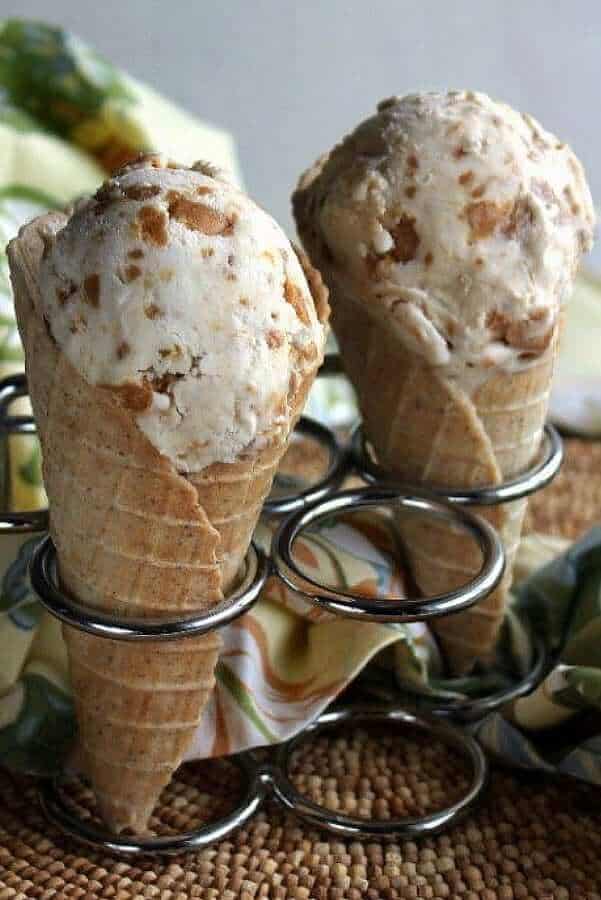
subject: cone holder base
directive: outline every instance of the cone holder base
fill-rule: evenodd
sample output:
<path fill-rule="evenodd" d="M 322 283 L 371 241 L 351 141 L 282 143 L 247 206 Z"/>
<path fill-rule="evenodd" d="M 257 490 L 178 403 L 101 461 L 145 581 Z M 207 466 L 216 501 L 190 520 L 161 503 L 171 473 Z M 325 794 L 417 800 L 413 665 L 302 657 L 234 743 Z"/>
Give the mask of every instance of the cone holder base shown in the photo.
<path fill-rule="evenodd" d="M 548 425 L 542 462 L 525 475 L 506 484 L 464 492 L 424 491 L 383 478 L 359 430 L 355 433 L 350 452 L 341 447 L 332 431 L 304 417 L 297 427 L 300 433 L 315 439 L 329 452 L 326 476 L 304 492 L 269 499 L 265 509 L 273 515 L 284 516 L 273 538 L 270 559 L 251 544 L 240 586 L 216 608 L 192 618 L 161 621 L 111 618 L 78 604 L 63 593 L 57 580 L 56 553 L 50 537 L 44 538 L 31 558 L 31 584 L 48 612 L 72 626 L 104 638 L 131 641 L 184 639 L 188 635 L 210 632 L 252 609 L 268 576 L 276 575 L 311 604 L 339 615 L 372 622 L 412 622 L 457 612 L 481 600 L 497 587 L 504 570 L 504 551 L 498 535 L 486 521 L 461 506 L 504 503 L 542 488 L 557 473 L 563 457 L 558 433 Z M 513 697 L 529 692 L 543 676 L 547 662 L 541 647 L 530 672 L 516 685 L 491 697 L 431 706 L 431 714 L 390 707 L 351 707 L 328 712 L 274 752 L 272 760 L 260 763 L 251 750 L 232 758 L 242 771 L 246 782 L 238 805 L 227 817 L 186 834 L 166 837 L 119 837 L 95 826 L 74 811 L 66 801 L 62 776 L 42 783 L 39 800 L 48 819 L 71 837 L 121 855 L 174 854 L 197 850 L 222 839 L 253 816 L 269 796 L 276 799 L 288 810 L 313 825 L 344 837 L 411 838 L 432 834 L 453 825 L 469 812 L 486 786 L 488 767 L 483 751 L 472 735 L 442 719 L 455 717 L 459 722 L 474 721 Z M 305 739 L 336 727 L 358 724 L 416 728 L 458 750 L 469 762 L 473 779 L 465 795 L 449 808 L 421 817 L 390 820 L 363 819 L 340 814 L 310 801 L 297 791 L 287 775 L 291 754 Z M 320 584 L 303 573 L 294 559 L 294 542 L 320 519 L 372 507 L 402 508 L 449 522 L 466 531 L 481 549 L 482 567 L 470 582 L 457 591 L 435 597 L 408 597 L 367 598 Z M 13 376 L 0 382 L 0 433 L 35 433 L 32 417 L 9 417 L 10 403 L 27 393 L 26 376 Z M 374 486 L 348 491 L 337 490 L 345 477 L 356 473 Z M 9 529 L 19 525 L 15 513 L 3 516 Z M 338 374 L 339 362 L 331 358 L 326 374 Z M 30 530 L 40 532 L 46 519 L 35 519 Z"/>
<path fill-rule="evenodd" d="M 134 837 L 116 836 L 80 816 L 69 804 L 62 789 L 63 775 L 48 781 L 39 789 L 40 804 L 49 821 L 71 837 L 94 847 L 127 857 L 152 854 L 172 855 L 200 850 L 225 838 L 235 829 L 242 826 L 263 807 L 267 800 L 275 799 L 288 811 L 312 825 L 343 837 L 359 839 L 409 839 L 434 834 L 462 820 L 474 806 L 487 783 L 488 769 L 486 758 L 479 744 L 468 734 L 434 718 L 395 708 L 351 706 L 324 713 L 301 733 L 277 748 L 270 761 L 258 761 L 251 750 L 229 759 L 240 768 L 244 781 L 241 797 L 236 806 L 228 815 L 217 821 L 180 835 L 161 837 Z M 345 724 L 370 726 L 379 725 L 395 728 L 406 726 L 424 732 L 430 737 L 441 741 L 462 755 L 469 765 L 471 778 L 468 789 L 462 797 L 449 806 L 419 818 L 409 817 L 386 820 L 375 820 L 345 815 L 310 801 L 295 788 L 288 774 L 293 752 L 306 740 Z"/>
<path fill-rule="evenodd" d="M 261 807 L 265 800 L 265 790 L 249 754 L 239 754 L 228 759 L 240 769 L 244 784 L 243 790 L 235 808 L 227 815 L 215 822 L 178 835 L 161 837 L 149 836 L 119 836 L 81 816 L 66 799 L 64 788 L 65 775 L 57 776 L 42 783 L 37 791 L 41 808 L 48 821 L 70 837 L 96 849 L 102 849 L 117 855 L 127 857 L 142 855 L 175 855 L 199 850 L 224 839 L 237 828 L 243 826 Z"/>

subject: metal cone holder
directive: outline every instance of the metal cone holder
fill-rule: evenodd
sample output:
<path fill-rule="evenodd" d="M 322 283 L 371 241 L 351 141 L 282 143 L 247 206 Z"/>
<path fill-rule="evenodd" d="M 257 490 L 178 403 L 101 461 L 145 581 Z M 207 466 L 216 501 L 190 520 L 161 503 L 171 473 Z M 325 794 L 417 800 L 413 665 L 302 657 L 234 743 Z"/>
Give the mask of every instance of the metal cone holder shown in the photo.
<path fill-rule="evenodd" d="M 219 628 L 247 612 L 258 599 L 268 577 L 275 575 L 310 604 L 334 614 L 365 622 L 398 623 L 422 621 L 460 611 L 484 599 L 499 584 L 504 570 L 504 551 L 497 533 L 486 521 L 463 508 L 467 505 L 494 505 L 517 499 L 545 487 L 557 473 L 562 461 L 561 439 L 552 427 L 546 426 L 542 461 L 518 479 L 502 485 L 465 491 L 426 491 L 399 484 L 379 467 L 359 427 L 348 448 L 343 448 L 329 428 L 302 417 L 296 431 L 320 443 L 330 457 L 326 473 L 319 483 L 293 495 L 269 497 L 264 508 L 267 514 L 282 518 L 273 538 L 269 558 L 253 544 L 249 548 L 240 584 L 231 595 L 203 615 L 169 620 L 135 619 L 118 620 L 76 603 L 61 591 L 57 577 L 56 552 L 50 536 L 43 537 L 32 557 L 30 571 L 32 587 L 47 611 L 67 624 L 105 639 L 132 641 L 180 640 Z M 230 758 L 241 769 L 244 786 L 237 807 L 225 817 L 186 834 L 164 837 L 116 836 L 78 814 L 65 796 L 63 775 L 43 782 L 38 793 L 46 817 L 70 836 L 98 848 L 125 855 L 172 854 L 196 850 L 219 841 L 249 820 L 270 797 L 308 823 L 341 836 L 360 838 L 413 838 L 435 833 L 461 820 L 472 808 L 486 785 L 488 765 L 481 747 L 468 732 L 446 721 L 473 722 L 510 699 L 529 692 L 544 675 L 546 662 L 540 644 L 531 671 L 520 682 L 489 697 L 433 704 L 428 713 L 372 705 L 341 708 L 325 713 L 300 734 L 259 758 L 255 751 L 246 751 Z M 383 728 L 390 730 L 415 729 L 450 746 L 467 760 L 471 775 L 468 789 L 461 798 L 447 808 L 421 817 L 377 820 L 345 815 L 314 803 L 296 791 L 289 774 L 292 755 L 303 741 L 347 725 Z M 483 554 L 480 571 L 460 589 L 435 597 L 397 597 L 369 598 L 317 582 L 300 569 L 293 554 L 296 540 L 321 521 L 359 510 L 383 508 L 414 513 L 453 525 L 470 535 Z M 0 381 L 0 434 L 36 433 L 32 417 L 9 415 L 11 403 L 27 393 L 25 376 L 19 375 Z M 339 491 L 342 481 L 350 474 L 362 476 L 368 487 Z M 24 513 L 3 516 L 7 528 L 22 527 Z M 329 357 L 324 366 L 323 375 L 339 374 L 338 359 Z M 30 530 L 39 532 L 46 522 L 41 513 Z"/>

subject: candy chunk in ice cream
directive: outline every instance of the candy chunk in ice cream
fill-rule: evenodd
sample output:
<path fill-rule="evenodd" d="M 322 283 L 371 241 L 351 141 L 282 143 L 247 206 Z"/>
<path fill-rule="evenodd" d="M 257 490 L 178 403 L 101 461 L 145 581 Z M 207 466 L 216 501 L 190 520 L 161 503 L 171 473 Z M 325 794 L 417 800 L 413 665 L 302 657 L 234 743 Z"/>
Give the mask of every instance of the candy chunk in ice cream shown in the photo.
<path fill-rule="evenodd" d="M 158 155 L 147 155 L 119 171 L 91 198 L 79 202 L 65 227 L 47 234 L 41 277 L 43 311 L 51 334 L 67 358 L 90 384 L 112 388 L 118 401 L 130 409 L 149 440 L 183 472 L 195 472 L 215 462 L 231 463 L 246 449 L 260 449 L 276 430 L 290 428 L 288 400 L 296 382 L 322 355 L 326 333 L 299 258 L 275 221 L 207 163 L 184 169 Z"/>
<path fill-rule="evenodd" d="M 544 130 L 536 121 L 479 92 L 420 93 L 382 102 L 375 113 L 303 176 L 294 198 L 295 213 L 304 244 L 332 286 L 369 305 L 373 313 L 385 315 L 411 349 L 433 365 L 521 365 L 549 343 L 563 301 L 569 293 L 581 254 L 591 247 L 594 219 L 592 203 L 581 165 L 569 147 Z"/>

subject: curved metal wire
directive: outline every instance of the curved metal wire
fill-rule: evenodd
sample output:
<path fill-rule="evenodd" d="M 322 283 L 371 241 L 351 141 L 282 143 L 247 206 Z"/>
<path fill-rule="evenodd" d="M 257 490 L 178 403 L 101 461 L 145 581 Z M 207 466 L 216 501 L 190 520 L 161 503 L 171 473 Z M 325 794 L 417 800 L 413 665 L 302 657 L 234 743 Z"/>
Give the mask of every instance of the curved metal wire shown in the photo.
<path fill-rule="evenodd" d="M 506 687 L 483 696 L 473 697 L 443 697 L 419 691 L 416 686 L 401 684 L 401 688 L 415 708 L 433 715 L 465 724 L 477 722 L 490 713 L 495 711 L 511 701 L 530 693 L 540 684 L 548 670 L 550 660 L 543 639 L 531 630 L 530 637 L 533 649 L 532 663 L 526 673 Z"/>
<path fill-rule="evenodd" d="M 467 505 L 492 506 L 507 503 L 527 496 L 545 487 L 557 474 L 563 461 L 563 445 L 559 433 L 550 423 L 544 427 L 544 437 L 542 457 L 537 463 L 522 475 L 498 485 L 483 486 L 462 490 L 450 487 L 428 485 L 427 489 L 429 494 L 459 506 Z M 370 484 L 385 484 L 394 485 L 400 489 L 412 490 L 413 486 L 404 484 L 392 473 L 377 463 L 370 448 L 361 423 L 354 431 L 351 440 L 352 456 L 359 475 Z"/>
<path fill-rule="evenodd" d="M 233 811 L 218 821 L 180 835 L 164 837 L 118 836 L 80 816 L 68 802 L 63 791 L 65 776 L 59 776 L 44 782 L 39 790 L 40 803 L 48 820 L 73 838 L 91 846 L 124 856 L 152 855 L 170 855 L 198 850 L 222 840 L 252 817 L 269 797 L 277 799 L 286 809 L 307 822 L 340 836 L 381 838 L 385 837 L 412 838 L 433 834 L 461 820 L 473 807 L 486 785 L 488 773 L 487 761 L 481 748 L 469 734 L 431 717 L 388 707 L 352 706 L 325 713 L 299 735 L 278 748 L 273 762 L 263 763 L 256 761 L 251 751 L 231 758 L 242 770 L 245 780 L 242 796 Z M 471 767 L 471 782 L 464 795 L 446 808 L 421 817 L 410 817 L 388 820 L 372 820 L 344 815 L 314 803 L 300 793 L 289 779 L 289 766 L 292 753 L 306 739 L 346 724 L 416 728 L 435 739 L 440 740 L 463 755 Z"/>
<path fill-rule="evenodd" d="M 281 523 L 272 540 L 271 555 L 274 571 L 293 590 L 303 595 L 309 602 L 339 615 L 371 622 L 410 622 L 458 612 L 485 598 L 500 582 L 504 569 L 504 552 L 502 544 L 495 530 L 483 519 L 423 492 L 415 491 L 405 494 L 394 488 L 368 488 L 342 491 L 331 497 L 287 518 Z M 294 558 L 294 544 L 304 531 L 318 522 L 339 514 L 366 508 L 377 508 L 384 506 L 428 514 L 435 520 L 441 520 L 460 528 L 472 536 L 482 553 L 482 566 L 473 579 L 457 590 L 427 598 L 394 596 L 374 599 L 330 586 L 324 586 L 301 570 Z"/>
<path fill-rule="evenodd" d="M 145 855 L 171 855 L 197 851 L 225 839 L 231 832 L 245 824 L 262 806 L 266 796 L 266 791 L 261 781 L 255 777 L 256 769 L 244 754 L 230 758 L 241 770 L 245 781 L 242 795 L 235 808 L 225 816 L 217 821 L 179 835 L 159 837 L 153 836 L 119 836 L 81 817 L 67 801 L 62 789 L 66 776 L 59 776 L 42 783 L 38 790 L 40 805 L 48 821 L 76 840 L 97 849 L 101 848 L 109 852 L 126 857 Z"/>
<path fill-rule="evenodd" d="M 487 784 L 488 767 L 485 755 L 479 744 L 468 733 L 428 716 L 387 706 L 351 706 L 325 713 L 299 735 L 279 748 L 275 766 L 268 766 L 263 769 L 262 777 L 272 788 L 279 801 L 291 812 L 312 824 L 343 837 L 366 838 L 391 837 L 409 839 L 434 834 L 458 822 L 468 814 Z M 346 724 L 370 726 L 384 724 L 388 727 L 409 726 L 445 743 L 463 755 L 471 767 L 471 782 L 464 795 L 448 807 L 420 817 L 405 817 L 396 819 L 376 820 L 342 814 L 310 801 L 295 788 L 288 775 L 290 760 L 295 749 L 306 740 Z"/>
<path fill-rule="evenodd" d="M 34 417 L 30 415 L 24 415 L 10 416 L 9 411 L 10 406 L 18 399 L 28 395 L 27 381 L 25 373 L 19 373 L 0 380 L 0 430 L 8 434 L 36 434 L 36 426 Z"/>
<path fill-rule="evenodd" d="M 303 418 L 298 430 L 318 441 L 330 452 L 330 465 L 323 479 L 299 495 L 269 499 L 265 510 L 276 515 L 295 513 L 281 523 L 272 543 L 276 571 L 285 582 L 320 607 L 366 621 L 414 621 L 459 611 L 483 598 L 498 584 L 503 572 L 503 550 L 498 536 L 486 522 L 458 507 L 467 504 L 487 505 L 507 502 L 542 488 L 556 473 L 561 463 L 561 442 L 556 430 L 546 427 L 547 450 L 544 459 L 527 474 L 507 484 L 468 491 L 418 491 L 387 483 L 363 490 L 334 493 L 351 467 L 351 459 L 327 427 Z M 311 823 L 339 835 L 362 837 L 414 837 L 432 834 L 460 820 L 471 809 L 487 783 L 487 764 L 482 750 L 471 736 L 431 716 L 389 707 L 353 707 L 326 713 L 296 737 L 279 748 L 273 763 L 258 763 L 251 752 L 232 758 L 246 776 L 241 798 L 235 809 L 223 819 L 182 835 L 163 837 L 119 837 L 79 816 L 65 799 L 62 776 L 42 783 L 39 800 L 48 819 L 73 838 L 120 855 L 173 854 L 198 850 L 221 840 L 250 819 L 271 793 L 288 809 Z M 294 788 L 287 773 L 292 752 L 308 737 L 348 723 L 415 727 L 454 747 L 466 757 L 472 769 L 472 780 L 466 795 L 447 808 L 424 817 L 377 821 L 343 815 L 312 803 Z M 328 516 L 383 504 L 409 509 L 464 528 L 482 549 L 483 561 L 480 573 L 464 588 L 438 597 L 369 599 L 320 585 L 297 568 L 292 555 L 293 544 L 305 528 Z M 62 594 L 56 575 L 56 553 L 49 536 L 35 550 L 31 570 L 32 586 L 47 609 L 64 622 L 98 636 L 120 640 L 172 640 L 222 627 L 251 608 L 273 568 L 264 553 L 251 544 L 243 582 L 229 598 L 200 616 L 174 620 L 118 620 L 77 604 Z M 535 686 L 546 665 L 542 652 L 525 678 L 511 688 L 482 699 L 432 705 L 431 712 L 469 722 Z M 9 416 L 9 405 L 28 393 L 25 375 L 17 375 L 0 381 L 0 433 L 35 434 L 35 422 L 31 416 Z M 47 510 L 30 513 L 5 513 L 0 520 L 0 531 L 41 531 L 47 527 Z M 353 440 L 354 461 L 364 477 L 389 481 L 390 476 L 377 466 L 360 431 Z M 339 356 L 330 355 L 321 372 L 325 375 L 342 373 Z"/>
<path fill-rule="evenodd" d="M 350 462 L 346 450 L 342 447 L 331 429 L 308 417 L 302 416 L 296 426 L 294 433 L 313 439 L 328 451 L 328 467 L 323 477 L 315 484 L 293 495 L 271 496 L 264 502 L 263 511 L 269 515 L 278 516 L 295 512 L 315 502 L 322 500 L 336 491 L 350 470 Z"/>
<path fill-rule="evenodd" d="M 59 586 L 56 568 L 56 550 L 49 535 L 40 542 L 33 553 L 30 566 L 30 578 L 32 587 L 38 598 L 50 613 L 68 625 L 99 637 L 129 641 L 142 641 L 173 640 L 207 633 L 225 625 L 247 612 L 258 599 L 270 571 L 269 561 L 263 551 L 251 543 L 246 559 L 246 571 L 240 584 L 232 593 L 217 605 L 199 614 L 167 620 L 163 619 L 120 618 L 103 614 L 97 610 L 86 607 L 66 596 Z"/>

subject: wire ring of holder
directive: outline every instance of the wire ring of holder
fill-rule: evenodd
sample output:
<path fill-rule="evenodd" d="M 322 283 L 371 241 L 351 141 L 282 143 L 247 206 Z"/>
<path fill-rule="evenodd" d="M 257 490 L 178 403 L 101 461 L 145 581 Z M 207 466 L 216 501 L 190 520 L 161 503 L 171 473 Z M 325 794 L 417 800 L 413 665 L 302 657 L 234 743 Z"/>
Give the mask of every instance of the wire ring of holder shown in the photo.
<path fill-rule="evenodd" d="M 278 497 L 269 497 L 265 502 L 263 508 L 264 513 L 271 515 L 282 515 L 295 512 L 330 495 L 338 488 L 348 471 L 348 457 L 346 451 L 341 447 L 334 434 L 329 428 L 310 418 L 303 416 L 298 421 L 294 433 L 312 438 L 329 452 L 329 462 L 327 470 L 324 476 L 319 482 L 300 492 L 293 495 L 285 495 Z"/>
<path fill-rule="evenodd" d="M 544 444 L 546 448 L 543 459 L 523 474 L 502 484 L 485 486 L 462 490 L 451 487 L 428 486 L 428 493 L 459 506 L 468 505 L 491 506 L 502 504 L 523 498 L 543 488 L 553 480 L 559 470 L 563 461 L 563 447 L 561 438 L 555 427 L 548 423 L 544 426 Z M 360 476 L 370 484 L 394 484 L 403 489 L 407 486 L 374 460 L 361 423 L 354 430 L 351 441 L 351 451 L 354 462 Z"/>
<path fill-rule="evenodd" d="M 389 707 L 370 707 L 352 706 L 325 713 L 298 735 L 278 748 L 273 764 L 256 762 L 252 751 L 230 758 L 239 767 L 246 779 L 242 796 L 235 809 L 222 819 L 181 835 L 162 837 L 127 837 L 117 836 L 85 820 L 68 805 L 61 788 L 66 776 L 58 776 L 43 782 L 38 791 L 41 807 L 48 820 L 71 837 L 88 845 L 124 856 L 135 856 L 147 854 L 169 855 L 198 850 L 225 839 L 234 829 L 242 826 L 258 811 L 269 796 L 275 797 L 286 809 L 305 821 L 338 835 L 352 837 L 397 837 L 411 838 L 433 834 L 461 820 L 473 807 L 487 783 L 488 767 L 483 750 L 469 734 L 431 717 Z M 472 771 L 471 785 L 464 796 L 448 807 L 420 818 L 411 817 L 391 820 L 372 820 L 343 815 L 314 803 L 298 792 L 289 779 L 288 772 L 291 755 L 296 748 L 308 738 L 342 724 L 403 724 L 419 729 L 458 751 L 468 760 Z"/>
<path fill-rule="evenodd" d="M 265 787 L 256 776 L 255 768 L 244 754 L 228 758 L 239 767 L 245 779 L 242 796 L 234 810 L 218 821 L 179 835 L 160 837 L 118 836 L 103 828 L 86 821 L 69 806 L 61 789 L 65 776 L 61 775 L 43 782 L 38 790 L 39 801 L 46 818 L 69 836 L 96 849 L 100 847 L 109 852 L 128 857 L 149 854 L 170 855 L 199 850 L 223 840 L 235 829 L 244 825 L 261 807 L 265 799 Z"/>
<path fill-rule="evenodd" d="M 505 563 L 503 546 L 497 533 L 486 521 L 425 492 L 413 491 L 402 493 L 394 487 L 368 488 L 342 491 L 287 518 L 281 523 L 272 540 L 271 555 L 275 571 L 288 587 L 301 594 L 313 604 L 336 614 L 365 621 L 384 622 L 410 622 L 458 612 L 480 601 L 496 588 L 502 577 Z M 429 513 L 434 518 L 457 525 L 470 533 L 482 551 L 483 559 L 480 571 L 472 580 L 455 591 L 427 598 L 408 598 L 399 596 L 373 599 L 323 585 L 300 570 L 293 557 L 293 545 L 305 529 L 317 522 L 338 513 L 383 505 L 406 508 Z"/>
<path fill-rule="evenodd" d="M 533 691 L 542 680 L 547 670 L 549 658 L 543 639 L 531 629 L 531 637 L 533 649 L 533 660 L 528 672 L 522 677 L 509 686 L 484 696 L 472 698 L 445 698 L 420 692 L 412 686 L 401 683 L 401 689 L 409 698 L 414 707 L 431 715 L 454 719 L 463 724 L 467 724 L 476 722 L 513 700 L 526 695 Z"/>
<path fill-rule="evenodd" d="M 28 395 L 27 379 L 25 373 L 19 373 L 0 380 L 0 431 L 11 434 L 35 434 L 37 430 L 34 417 L 30 415 L 23 415 L 11 416 L 8 412 L 10 405 L 18 399 Z"/>
<path fill-rule="evenodd" d="M 20 512 L 4 511 L 0 512 L 0 537 L 11 534 L 22 533 L 30 533 L 34 534 L 39 533 L 41 537 L 48 529 L 48 509 L 41 509 L 27 512 Z"/>
<path fill-rule="evenodd" d="M 46 536 L 34 550 L 30 565 L 30 577 L 32 588 L 41 602 L 51 614 L 71 626 L 99 637 L 128 641 L 142 641 L 173 640 L 190 636 L 205 634 L 227 624 L 247 612 L 257 600 L 270 572 L 269 560 L 261 549 L 251 542 L 246 558 L 246 571 L 240 585 L 227 597 L 214 607 L 194 616 L 164 620 L 155 618 L 141 619 L 136 618 L 120 619 L 104 615 L 97 610 L 86 607 L 66 597 L 58 585 L 56 561 L 56 550 L 50 536 Z"/>
<path fill-rule="evenodd" d="M 366 838 L 399 837 L 407 839 L 433 834 L 459 821 L 470 811 L 486 785 L 488 772 L 487 762 L 483 750 L 472 736 L 432 717 L 390 707 L 353 706 L 325 713 L 314 723 L 278 750 L 275 766 L 264 766 L 263 779 L 270 783 L 276 796 L 286 809 L 312 824 L 344 837 Z M 409 817 L 387 820 L 373 820 L 342 814 L 310 801 L 295 788 L 287 775 L 292 752 L 307 739 L 331 730 L 342 724 L 358 725 L 389 724 L 413 727 L 457 750 L 468 760 L 472 771 L 472 780 L 465 795 L 448 807 L 419 818 Z"/>

